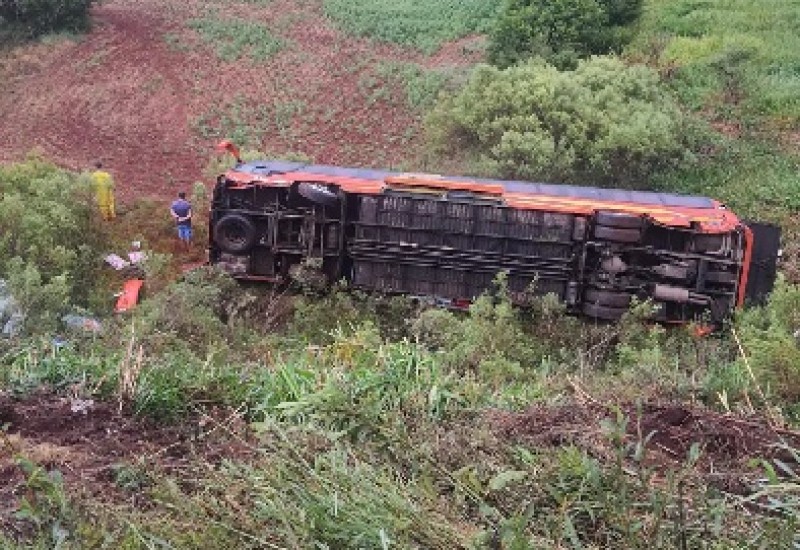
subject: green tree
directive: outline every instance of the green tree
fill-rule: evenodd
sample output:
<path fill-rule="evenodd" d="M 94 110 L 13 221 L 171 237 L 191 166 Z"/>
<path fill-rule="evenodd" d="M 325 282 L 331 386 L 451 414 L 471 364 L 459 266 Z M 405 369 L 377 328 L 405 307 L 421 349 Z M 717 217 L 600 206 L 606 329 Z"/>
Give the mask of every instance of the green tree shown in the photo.
<path fill-rule="evenodd" d="M 83 178 L 60 169 L 39 159 L 32 158 L 25 162 L 0 168 L 0 278 L 6 278 L 13 294 L 27 312 L 30 326 L 40 322 L 48 323 L 70 304 L 91 306 L 99 283 L 97 272 L 102 265 L 98 253 L 106 244 L 107 236 L 96 222 L 89 183 Z"/>
<path fill-rule="evenodd" d="M 4 22 L 31 37 L 58 30 L 79 31 L 84 30 L 88 25 L 89 10 L 96 0 L 3 0 L 0 4 L 0 23 Z"/>
<path fill-rule="evenodd" d="M 573 68 L 579 58 L 618 51 L 630 39 L 630 30 L 626 27 L 639 18 L 643 0 L 509 0 L 504 12 L 500 15 L 490 36 L 488 53 L 490 62 L 501 67 L 507 67 L 529 58 L 538 56 L 561 68 Z"/>
<path fill-rule="evenodd" d="M 484 65 L 477 68 L 466 87 L 457 95 L 443 101 L 428 118 L 429 137 L 438 151 L 466 153 L 477 156 L 484 172 L 505 177 L 540 178 L 555 181 L 589 181 L 594 184 L 641 184 L 654 170 L 671 165 L 684 157 L 686 149 L 681 137 L 682 117 L 679 110 L 660 90 L 657 74 L 643 66 L 628 67 L 613 57 L 597 57 L 580 62 L 574 71 L 562 71 L 537 59 L 504 70 Z"/>

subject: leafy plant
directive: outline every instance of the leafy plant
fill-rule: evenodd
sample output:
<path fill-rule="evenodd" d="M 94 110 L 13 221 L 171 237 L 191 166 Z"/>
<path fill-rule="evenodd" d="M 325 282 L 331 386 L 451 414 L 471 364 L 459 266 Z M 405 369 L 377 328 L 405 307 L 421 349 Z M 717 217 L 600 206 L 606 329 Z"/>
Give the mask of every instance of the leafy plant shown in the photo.
<path fill-rule="evenodd" d="M 102 278 L 98 276 L 101 266 L 100 252 L 109 240 L 108 234 L 95 213 L 89 183 L 85 178 L 59 169 L 39 158 L 31 157 L 27 162 L 0 167 L 0 278 L 7 278 L 11 292 L 23 306 L 27 327 L 53 328 L 60 314 L 71 304 L 87 307 L 94 307 L 99 300 L 98 294 L 104 291 Z"/>
<path fill-rule="evenodd" d="M 642 66 L 627 66 L 614 57 L 597 57 L 579 63 L 575 71 L 561 71 L 538 60 L 503 70 L 484 65 L 477 68 L 467 86 L 458 94 L 442 102 L 428 119 L 429 139 L 442 151 L 467 151 L 479 157 L 482 171 L 500 176 L 557 181 L 589 181 L 595 184 L 642 184 L 655 170 L 673 166 L 684 158 L 687 150 L 681 135 L 683 123 L 679 110 L 660 89 L 656 73 Z"/>
<path fill-rule="evenodd" d="M 34 37 L 50 32 L 63 30 L 72 31 L 81 31 L 86 29 L 89 23 L 89 11 L 96 0 L 6 0 L 0 4 L 0 24 L 3 20 L 29 37 Z"/>
<path fill-rule="evenodd" d="M 592 55 L 618 52 L 631 36 L 627 26 L 634 22 L 640 14 L 643 0 L 510 0 L 499 17 L 491 34 L 488 52 L 490 62 L 501 67 L 507 67 L 529 58 L 538 56 L 561 68 L 573 68 L 579 59 Z"/>

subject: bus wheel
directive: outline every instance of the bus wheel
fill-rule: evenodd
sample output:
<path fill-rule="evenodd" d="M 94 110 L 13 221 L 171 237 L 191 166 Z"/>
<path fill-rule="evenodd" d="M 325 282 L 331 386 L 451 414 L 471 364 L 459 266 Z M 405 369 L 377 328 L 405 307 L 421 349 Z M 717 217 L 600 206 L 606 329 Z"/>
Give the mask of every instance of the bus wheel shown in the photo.
<path fill-rule="evenodd" d="M 619 243 L 638 243 L 641 239 L 641 231 L 638 229 L 616 228 L 599 225 L 594 226 L 594 237 L 600 240 Z"/>
<path fill-rule="evenodd" d="M 256 229 L 252 221 L 248 218 L 242 215 L 236 214 L 228 214 L 220 219 L 214 226 L 214 241 L 224 252 L 233 253 L 235 254 L 245 252 L 251 248 L 255 243 L 256 239 Z"/>
<path fill-rule="evenodd" d="M 641 229 L 644 221 L 642 217 L 620 212 L 602 211 L 598 211 L 595 215 L 595 224 L 609 227 L 625 229 Z"/>
<path fill-rule="evenodd" d="M 597 319 L 613 321 L 619 320 L 627 310 L 627 308 L 610 307 L 592 303 L 583 303 L 582 310 L 583 314 Z"/>
<path fill-rule="evenodd" d="M 628 293 L 608 291 L 596 289 L 587 289 L 584 294 L 584 302 L 587 303 L 618 308 L 623 308 L 627 309 L 630 305 L 632 299 L 632 295 Z"/>

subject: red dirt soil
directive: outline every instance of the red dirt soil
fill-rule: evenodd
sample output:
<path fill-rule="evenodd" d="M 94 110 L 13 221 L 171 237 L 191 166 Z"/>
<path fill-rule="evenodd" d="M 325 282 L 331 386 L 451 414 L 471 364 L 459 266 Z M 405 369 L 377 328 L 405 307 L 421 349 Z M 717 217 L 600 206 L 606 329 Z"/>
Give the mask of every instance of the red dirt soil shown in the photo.
<path fill-rule="evenodd" d="M 488 422 L 499 436 L 505 439 L 538 447 L 576 446 L 599 458 L 612 459 L 615 452 L 602 426 L 604 420 L 616 420 L 618 409 L 625 420 L 624 444 L 628 446 L 642 441 L 646 446 L 645 464 L 661 469 L 674 468 L 686 464 L 693 444 L 698 444 L 701 453 L 696 467 L 713 481 L 722 481 L 725 489 L 741 492 L 746 479 L 755 475 L 764 475 L 748 459 L 779 459 L 788 464 L 796 463 L 795 457 L 786 447 L 800 449 L 800 433 L 773 427 L 762 417 L 746 418 L 730 414 L 720 414 L 703 408 L 680 404 L 645 404 L 640 407 L 627 402 L 613 409 L 597 404 L 573 402 L 556 406 L 536 405 L 522 414 L 493 411 L 488 415 Z"/>
<path fill-rule="evenodd" d="M 420 114 L 407 105 L 402 84 L 375 77 L 376 71 L 388 63 L 415 63 L 428 68 L 450 68 L 470 65 L 480 57 L 480 38 L 470 37 L 449 44 L 429 57 L 412 49 L 344 36 L 323 16 L 320 3 L 276 0 L 265 6 L 231 1 L 219 12 L 220 2 L 189 0 L 179 3 L 166 0 L 105 0 L 93 9 L 94 29 L 77 40 L 62 39 L 0 53 L 0 162 L 21 159 L 33 148 L 71 170 L 88 169 L 99 158 L 116 178 L 118 191 L 123 201 L 142 196 L 166 197 L 202 178 L 220 131 L 232 132 L 231 126 L 252 124 L 259 109 L 268 114 L 253 133 L 264 134 L 262 142 L 250 144 L 278 156 L 290 151 L 303 153 L 317 162 L 366 166 L 397 167 L 419 153 Z M 273 58 L 262 62 L 245 57 L 235 61 L 224 61 L 187 25 L 192 19 L 237 17 L 264 24 L 288 45 Z M 262 127 L 288 108 L 293 113 L 289 120 Z M 237 104 L 242 120 L 231 122 Z"/>
<path fill-rule="evenodd" d="M 224 458 L 245 460 L 252 455 L 249 444 L 250 435 L 243 421 L 238 416 L 218 411 L 200 421 L 186 421 L 174 426 L 142 421 L 120 412 L 115 404 L 62 398 L 47 394 L 36 395 L 22 400 L 15 400 L 0 394 L 0 427 L 6 426 L 0 433 L 0 529 L 18 506 L 21 498 L 25 496 L 25 475 L 16 458 L 21 455 L 48 470 L 57 469 L 63 474 L 66 487 L 70 492 L 85 491 L 101 501 L 127 498 L 115 480 L 115 471 L 120 467 L 137 466 L 167 473 L 187 467 L 198 457 L 204 462 L 218 463 Z"/>

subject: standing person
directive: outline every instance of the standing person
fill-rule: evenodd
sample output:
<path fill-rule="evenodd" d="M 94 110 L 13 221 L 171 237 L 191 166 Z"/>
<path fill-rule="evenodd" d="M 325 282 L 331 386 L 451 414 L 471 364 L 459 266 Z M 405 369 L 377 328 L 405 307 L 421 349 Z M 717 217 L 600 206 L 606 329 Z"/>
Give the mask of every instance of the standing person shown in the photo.
<path fill-rule="evenodd" d="M 114 182 L 112 176 L 107 172 L 102 169 L 102 163 L 98 161 L 95 165 L 96 170 L 92 173 L 91 178 L 93 185 L 98 206 L 102 217 L 107 221 L 115 218 Z"/>
<path fill-rule="evenodd" d="M 190 250 L 192 235 L 192 229 L 191 224 L 192 212 L 190 202 L 186 200 L 186 193 L 180 192 L 177 199 L 172 203 L 170 211 L 173 218 L 176 221 L 178 238 L 180 242 L 184 247 L 186 251 Z"/>

